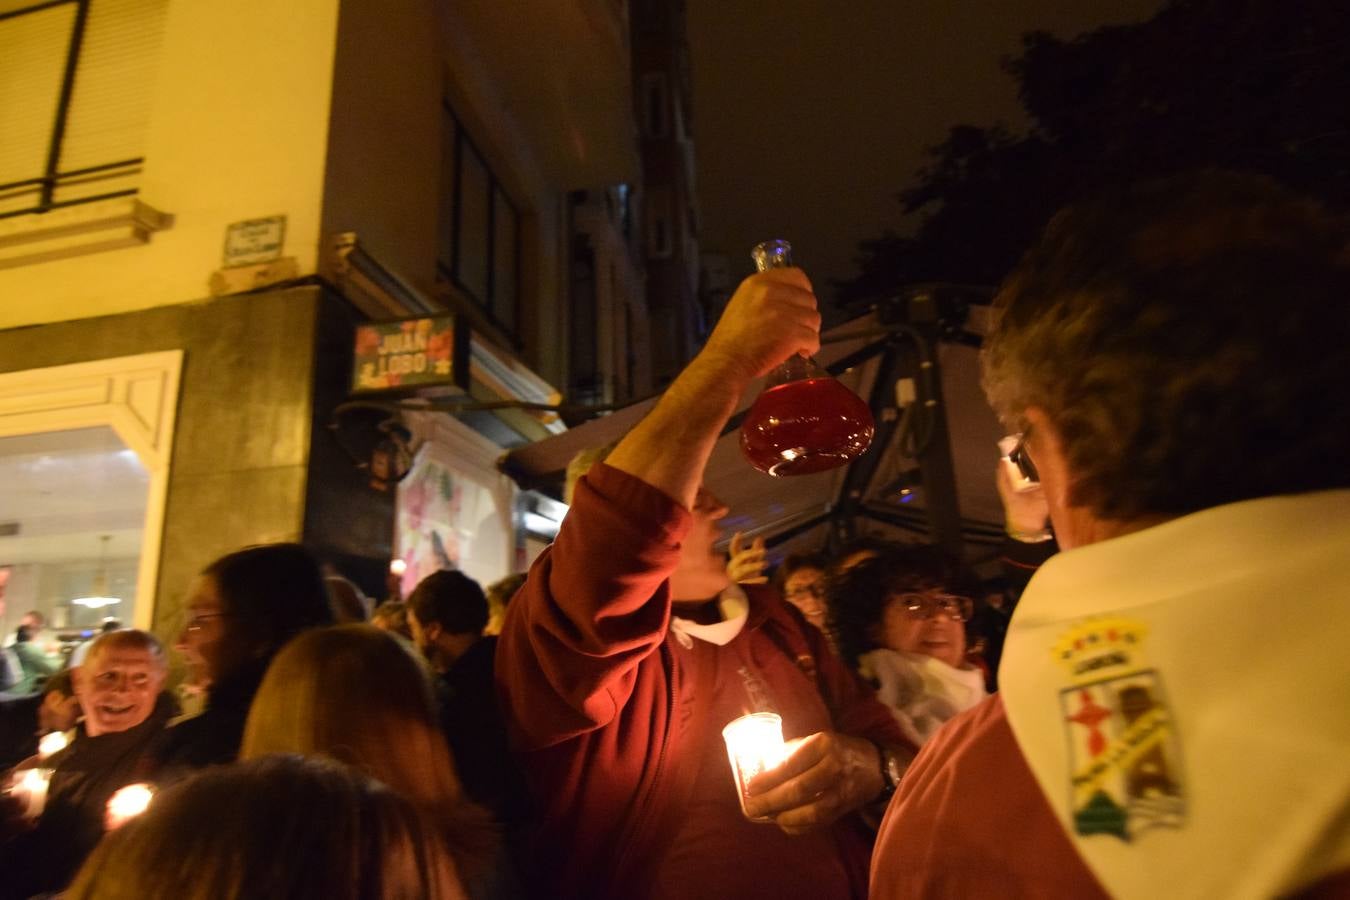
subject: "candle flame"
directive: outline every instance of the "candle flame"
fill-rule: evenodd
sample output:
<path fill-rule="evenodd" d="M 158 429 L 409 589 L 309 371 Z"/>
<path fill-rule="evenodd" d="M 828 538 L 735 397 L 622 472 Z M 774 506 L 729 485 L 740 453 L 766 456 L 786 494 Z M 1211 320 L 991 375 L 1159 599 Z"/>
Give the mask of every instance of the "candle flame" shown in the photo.
<path fill-rule="evenodd" d="M 24 771 L 16 780 L 11 790 L 16 794 L 24 805 L 23 815 L 29 819 L 35 819 L 41 816 L 44 811 L 52 770 L 47 768 L 31 768 Z"/>
<path fill-rule="evenodd" d="M 783 740 L 781 718 L 774 713 L 753 713 L 736 719 L 724 728 L 723 733 L 743 813 L 745 809 L 747 784 L 757 775 L 781 764 L 787 756 Z"/>
<path fill-rule="evenodd" d="M 30 793 L 37 791 L 45 793 L 50 777 L 50 770 L 31 768 L 24 771 L 19 783 L 22 788 Z"/>
<path fill-rule="evenodd" d="M 142 813 L 149 807 L 154 795 L 154 788 L 147 784 L 138 783 L 125 786 L 113 794 L 107 803 L 107 811 L 117 826 Z"/>
<path fill-rule="evenodd" d="M 65 749 L 68 745 L 68 740 L 65 734 L 55 730 L 43 736 L 39 743 L 39 758 L 43 760 Z"/>

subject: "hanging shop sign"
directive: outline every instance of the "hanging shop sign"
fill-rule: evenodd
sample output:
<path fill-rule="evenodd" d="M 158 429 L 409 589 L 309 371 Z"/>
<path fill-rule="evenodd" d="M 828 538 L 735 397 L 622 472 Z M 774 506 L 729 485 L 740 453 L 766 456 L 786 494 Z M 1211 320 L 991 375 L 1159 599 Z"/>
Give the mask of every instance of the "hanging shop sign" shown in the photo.
<path fill-rule="evenodd" d="M 468 329 L 453 316 L 440 316 L 360 325 L 356 328 L 352 388 L 353 394 L 430 386 L 448 386 L 468 390 Z"/>

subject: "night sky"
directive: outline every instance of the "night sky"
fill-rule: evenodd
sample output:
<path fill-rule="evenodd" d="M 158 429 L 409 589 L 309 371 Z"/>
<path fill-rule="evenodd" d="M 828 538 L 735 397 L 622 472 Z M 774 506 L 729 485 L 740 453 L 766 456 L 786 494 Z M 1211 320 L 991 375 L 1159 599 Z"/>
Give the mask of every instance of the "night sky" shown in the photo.
<path fill-rule="evenodd" d="M 737 276 L 751 271 L 747 250 L 758 241 L 779 236 L 793 241 L 797 263 L 807 269 L 823 301 L 833 295 L 826 280 L 852 277 L 856 243 L 888 226 L 907 233 L 895 196 L 921 164 L 923 149 L 942 140 L 951 124 L 1006 122 L 1019 130 L 1025 125 L 1012 79 L 1000 70 L 1000 58 L 1018 53 L 1022 33 L 1040 28 L 1066 38 L 1102 25 L 1142 21 L 1162 6 L 1162 0 L 807 0 L 738 2 L 687 0 L 694 83 L 694 118 L 702 252 L 728 253 Z"/>

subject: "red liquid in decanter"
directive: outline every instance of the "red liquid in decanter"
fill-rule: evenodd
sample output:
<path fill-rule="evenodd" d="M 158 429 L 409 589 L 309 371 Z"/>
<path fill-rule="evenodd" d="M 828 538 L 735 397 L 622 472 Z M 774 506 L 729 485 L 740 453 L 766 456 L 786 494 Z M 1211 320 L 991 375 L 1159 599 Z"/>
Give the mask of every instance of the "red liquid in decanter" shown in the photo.
<path fill-rule="evenodd" d="M 758 469 L 774 476 L 790 476 L 817 473 L 843 464 L 862 454 L 870 445 L 874 432 L 874 420 L 868 407 L 859 397 L 835 379 L 828 376 L 788 382 L 762 392 L 748 412 L 741 429 L 741 448 L 747 459 Z"/>

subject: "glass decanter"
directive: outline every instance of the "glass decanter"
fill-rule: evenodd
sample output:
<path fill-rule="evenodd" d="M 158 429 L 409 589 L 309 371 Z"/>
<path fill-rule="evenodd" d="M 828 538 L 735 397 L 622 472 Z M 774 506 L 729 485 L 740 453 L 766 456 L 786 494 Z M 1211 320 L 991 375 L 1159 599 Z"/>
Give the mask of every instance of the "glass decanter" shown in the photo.
<path fill-rule="evenodd" d="M 740 442 L 743 453 L 754 467 L 773 476 L 806 475 L 846 464 L 868 450 L 875 431 L 874 421 L 867 403 L 822 369 L 810 356 L 794 355 L 767 374 L 764 388 L 743 420 Z M 751 253 L 758 271 L 792 266 L 790 245 L 786 240 L 775 240 L 758 244 Z"/>

